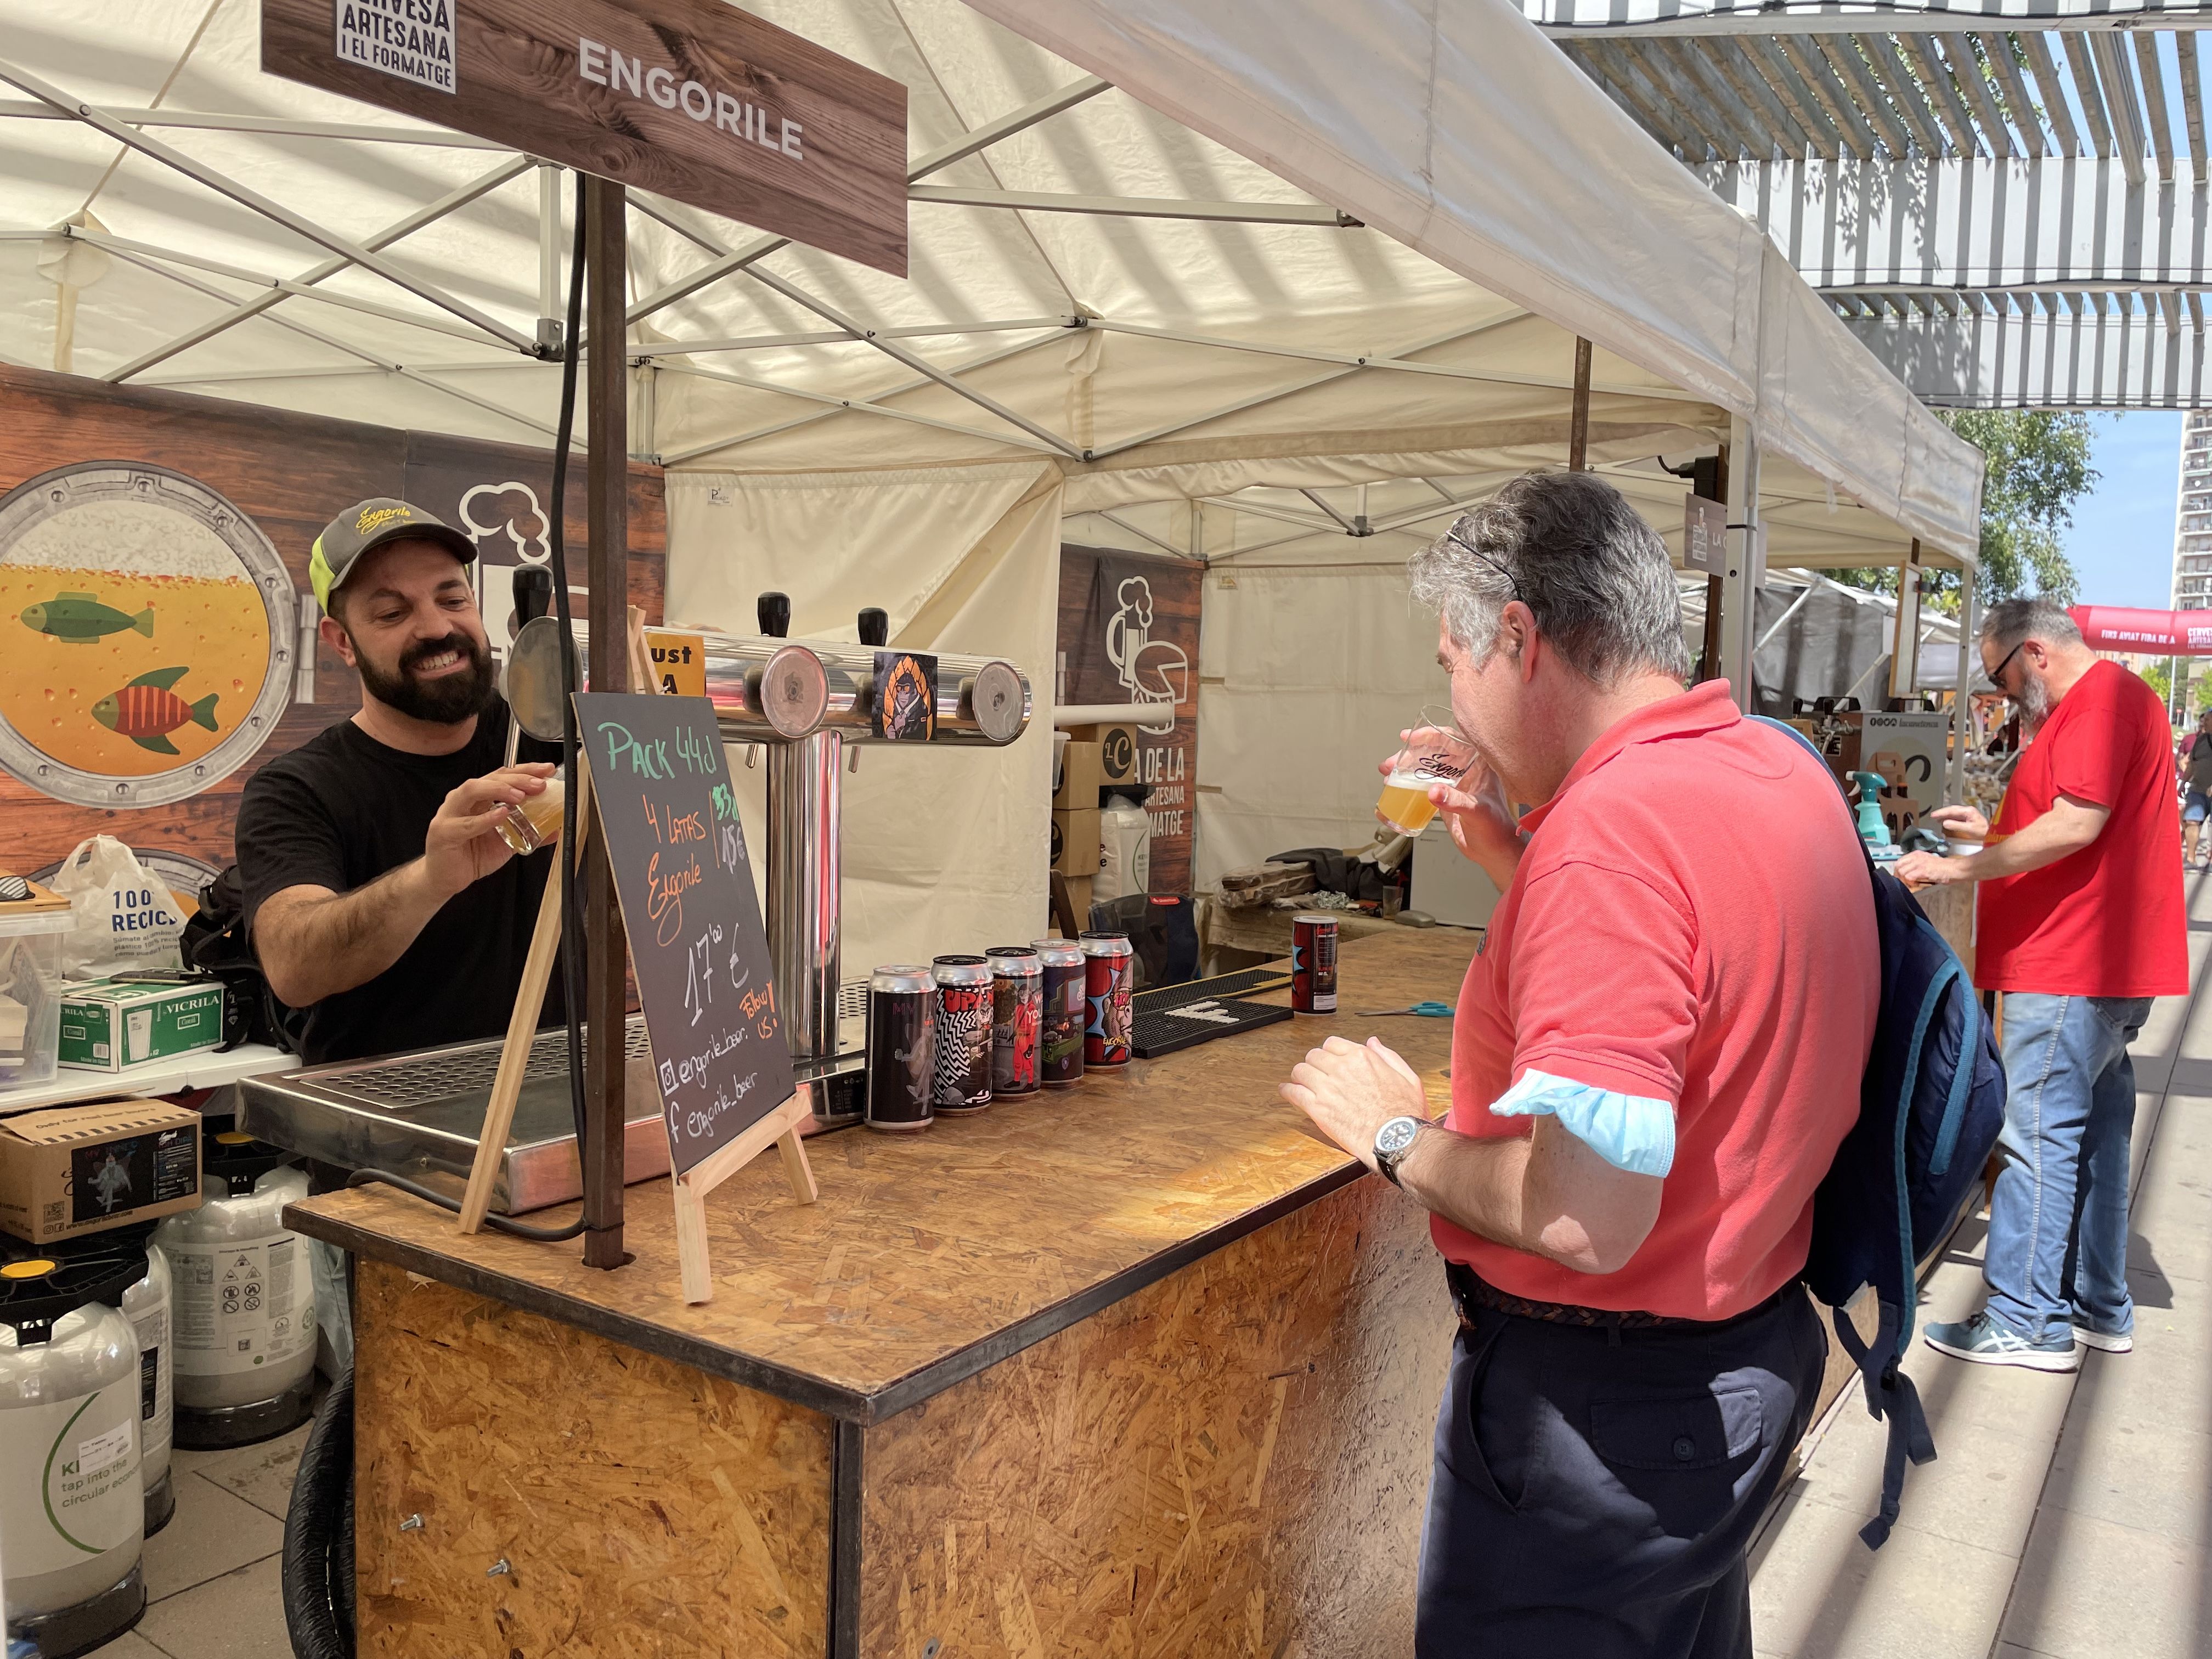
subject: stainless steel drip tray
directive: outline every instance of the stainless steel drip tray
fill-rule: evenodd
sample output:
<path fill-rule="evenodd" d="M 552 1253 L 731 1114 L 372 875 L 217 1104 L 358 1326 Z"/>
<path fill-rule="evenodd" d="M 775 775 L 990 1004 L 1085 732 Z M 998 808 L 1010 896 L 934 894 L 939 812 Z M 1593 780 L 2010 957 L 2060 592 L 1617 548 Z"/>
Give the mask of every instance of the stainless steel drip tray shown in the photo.
<path fill-rule="evenodd" d="M 258 1138 L 312 1158 L 348 1169 L 374 1168 L 407 1176 L 457 1198 L 462 1194 L 481 1136 L 502 1044 L 492 1040 L 316 1066 L 246 1079 L 241 1085 L 240 1127 Z M 492 1200 L 494 1211 L 520 1214 L 580 1197 L 581 1186 L 568 1080 L 565 1030 L 553 1027 L 534 1039 Z M 642 1017 L 633 1014 L 626 1031 L 624 1175 L 627 1182 L 642 1182 L 668 1172 L 668 1148 Z"/>

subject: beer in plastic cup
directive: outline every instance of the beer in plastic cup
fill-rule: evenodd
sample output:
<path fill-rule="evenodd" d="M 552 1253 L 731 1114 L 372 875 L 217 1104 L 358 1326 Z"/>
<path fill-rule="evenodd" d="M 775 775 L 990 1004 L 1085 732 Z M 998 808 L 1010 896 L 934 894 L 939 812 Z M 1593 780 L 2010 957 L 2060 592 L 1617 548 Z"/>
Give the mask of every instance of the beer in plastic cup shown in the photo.
<path fill-rule="evenodd" d="M 1391 827 L 1407 836 L 1419 836 L 1434 817 L 1437 809 L 1429 798 L 1430 787 L 1439 782 L 1456 785 L 1475 760 L 1474 747 L 1458 732 L 1449 713 L 1424 708 L 1413 730 L 1413 736 L 1395 758 L 1377 801 L 1377 811 Z"/>
<path fill-rule="evenodd" d="M 560 776 L 546 779 L 544 791 L 507 806 L 494 825 L 501 838 L 518 855 L 528 855 L 559 839 L 566 789 Z"/>

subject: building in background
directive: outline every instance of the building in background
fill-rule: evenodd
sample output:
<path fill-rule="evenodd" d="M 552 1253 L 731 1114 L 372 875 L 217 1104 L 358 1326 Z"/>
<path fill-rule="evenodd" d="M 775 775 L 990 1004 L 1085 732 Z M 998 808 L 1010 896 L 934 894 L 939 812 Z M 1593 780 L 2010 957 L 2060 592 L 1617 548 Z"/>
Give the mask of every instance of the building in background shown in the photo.
<path fill-rule="evenodd" d="M 2172 610 L 2212 609 L 2212 410 L 2191 410 L 2185 414 L 2181 443 L 2172 585 Z"/>

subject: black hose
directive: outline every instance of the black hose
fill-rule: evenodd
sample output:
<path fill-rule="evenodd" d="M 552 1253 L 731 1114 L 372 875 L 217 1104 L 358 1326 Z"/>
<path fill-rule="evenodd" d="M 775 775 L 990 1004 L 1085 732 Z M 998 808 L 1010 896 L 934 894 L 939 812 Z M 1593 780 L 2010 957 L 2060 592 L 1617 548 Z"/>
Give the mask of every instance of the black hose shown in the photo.
<path fill-rule="evenodd" d="M 577 834 L 576 763 L 579 742 L 573 699 L 575 691 L 575 643 L 565 555 L 565 494 L 574 412 L 586 246 L 585 178 L 576 173 L 575 221 L 562 355 L 562 386 L 554 453 L 549 541 L 554 586 L 554 608 L 562 636 L 563 830 L 554 857 L 560 886 L 563 945 L 558 957 L 562 980 L 570 1101 L 580 1168 L 586 1127 L 580 1009 L 586 997 L 581 950 L 585 930 L 574 881 L 574 848 Z M 346 1185 L 386 1184 L 457 1214 L 461 1205 L 428 1188 L 385 1170 L 361 1170 L 350 1176 Z M 581 1214 L 572 1224 L 561 1229 L 534 1228 L 497 1215 L 487 1215 L 485 1224 L 497 1231 L 538 1242 L 560 1243 L 580 1237 L 586 1229 Z M 615 648 L 619 642 L 608 641 L 601 648 Z"/>
<path fill-rule="evenodd" d="M 352 1415 L 353 1376 L 349 1368 L 330 1389 L 315 1419 L 295 1477 L 286 1518 L 281 1575 L 282 1596 L 288 1633 L 295 1659 L 356 1659 L 352 1513 L 354 1426 Z"/>

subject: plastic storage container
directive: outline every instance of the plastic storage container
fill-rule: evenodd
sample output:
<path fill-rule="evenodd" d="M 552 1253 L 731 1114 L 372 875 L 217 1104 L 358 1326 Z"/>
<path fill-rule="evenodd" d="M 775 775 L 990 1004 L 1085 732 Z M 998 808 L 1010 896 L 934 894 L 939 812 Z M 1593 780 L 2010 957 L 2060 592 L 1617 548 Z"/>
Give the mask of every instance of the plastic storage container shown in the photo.
<path fill-rule="evenodd" d="M 71 913 L 62 909 L 9 915 L 0 914 L 0 1091 L 51 1081 L 56 1073 L 59 1038 L 62 939 L 71 926 Z"/>
<path fill-rule="evenodd" d="M 189 1449 L 218 1449 L 251 1443 L 283 1433 L 309 1416 L 318 1335 L 313 1275 L 304 1240 L 281 1224 L 284 1206 L 308 1196 L 308 1176 L 288 1163 L 290 1155 L 233 1129 L 210 1134 L 204 1145 L 201 1208 L 164 1218 L 152 1236 L 173 1276 L 171 1334 L 174 1351 L 174 1444 Z"/>
<path fill-rule="evenodd" d="M 146 1600 L 141 1563 L 144 1503 L 139 1468 L 139 1347 L 132 1326 L 116 1306 L 146 1266 L 143 1253 L 123 1239 L 105 1251 L 22 1259 L 0 1267 L 0 1553 L 6 1559 L 6 1632 L 49 1656 L 79 1655 L 106 1641 L 137 1621 Z"/>

